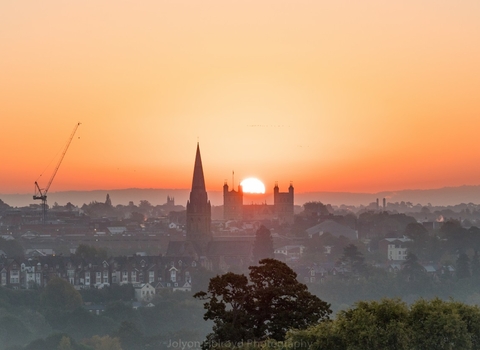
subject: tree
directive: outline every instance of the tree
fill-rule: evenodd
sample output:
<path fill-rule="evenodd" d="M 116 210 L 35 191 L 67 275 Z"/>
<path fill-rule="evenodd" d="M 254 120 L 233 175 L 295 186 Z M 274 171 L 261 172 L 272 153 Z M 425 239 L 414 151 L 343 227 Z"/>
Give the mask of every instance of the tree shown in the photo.
<path fill-rule="evenodd" d="M 119 338 L 122 346 L 126 349 L 133 350 L 137 350 L 144 349 L 144 337 L 142 333 L 133 322 L 123 321 L 120 326 L 115 335 L 115 337 Z"/>
<path fill-rule="evenodd" d="M 131 220 L 140 224 L 145 222 L 145 215 L 139 212 L 134 211 L 134 212 L 131 213 Z"/>
<path fill-rule="evenodd" d="M 308 202 L 304 204 L 304 211 L 307 216 L 317 216 L 328 215 L 329 213 L 327 206 L 320 202 Z"/>
<path fill-rule="evenodd" d="M 470 260 L 467 254 L 465 253 L 461 253 L 463 254 L 460 254 L 456 262 L 456 273 L 457 279 L 467 278 L 471 276 L 470 271 Z"/>
<path fill-rule="evenodd" d="M 207 341 L 203 344 L 203 348 L 210 348 L 219 343 L 229 342 L 236 344 L 247 341 L 270 339 L 283 340 L 288 329 L 293 328 L 303 329 L 320 321 L 327 320 L 331 312 L 330 305 L 308 292 L 307 287 L 296 280 L 296 273 L 285 264 L 273 259 L 264 259 L 259 262 L 259 266 L 250 267 L 250 283 L 245 275 L 236 274 L 231 272 L 211 279 L 207 292 L 196 293 L 194 297 L 206 301 L 203 307 L 207 310 L 204 316 L 204 320 L 214 320 L 213 332 L 207 336 Z"/>
<path fill-rule="evenodd" d="M 417 256 L 414 253 L 408 252 L 405 260 L 403 263 L 402 273 L 406 278 L 407 280 L 412 281 L 420 279 L 425 275 L 424 269 L 420 263 L 419 264 Z"/>
<path fill-rule="evenodd" d="M 4 240 L 6 239 L 0 237 L 0 250 L 2 250 L 6 253 L 7 257 L 23 257 L 24 255 L 24 249 L 22 245 L 20 244 L 18 240 Z"/>
<path fill-rule="evenodd" d="M 141 213 L 145 214 L 149 214 L 153 207 L 149 201 L 147 200 L 141 200 L 138 207 Z"/>
<path fill-rule="evenodd" d="M 92 259 L 96 258 L 107 259 L 108 255 L 106 249 L 102 248 L 97 248 L 94 246 L 90 245 L 80 244 L 77 248 L 75 252 L 75 256 L 78 257 L 89 260 Z"/>
<path fill-rule="evenodd" d="M 469 334 L 467 323 L 464 321 L 459 313 L 459 307 L 458 303 L 452 302 L 445 302 L 439 299 L 435 299 L 428 301 L 421 299 L 412 305 L 410 311 L 408 319 L 409 325 L 412 330 L 412 335 L 411 340 L 414 346 L 410 347 L 416 349 L 471 349 L 471 342 L 472 334 Z M 478 315 L 478 308 L 476 311 Z"/>
<path fill-rule="evenodd" d="M 57 348 L 59 350 L 73 350 L 73 349 L 70 338 L 67 336 L 63 336 L 61 339 Z"/>
<path fill-rule="evenodd" d="M 54 277 L 48 282 L 42 295 L 42 298 L 44 305 L 52 309 L 56 309 L 64 311 L 71 311 L 82 305 L 82 298 L 80 294 L 70 283 L 65 280 L 58 277 Z"/>
<path fill-rule="evenodd" d="M 353 308 L 339 312 L 336 319 L 331 322 L 322 323 L 304 330 L 292 330 L 283 344 L 282 349 L 296 348 L 324 350 L 359 349 L 366 350 L 401 349 L 479 349 L 480 331 L 480 311 L 478 307 L 451 301 L 447 302 L 437 299 L 429 301 L 419 300 L 409 307 L 398 299 L 384 299 L 379 302 L 357 302 Z"/>
<path fill-rule="evenodd" d="M 471 265 L 472 277 L 476 278 L 477 280 L 480 276 L 480 258 L 478 252 L 478 250 L 475 250 L 471 261 Z"/>
<path fill-rule="evenodd" d="M 97 335 L 96 335 L 91 338 L 83 340 L 83 344 L 90 346 L 95 350 L 122 350 L 121 344 L 119 339 L 117 338 L 113 338 L 107 335 L 108 336 L 101 337 Z"/>
<path fill-rule="evenodd" d="M 365 260 L 363 254 L 358 250 L 357 246 L 353 244 L 350 244 L 344 248 L 343 255 L 340 257 L 339 262 L 342 265 L 354 275 L 363 275 L 366 271 L 366 266 L 364 260 Z"/>
<path fill-rule="evenodd" d="M 254 264 L 261 260 L 267 258 L 273 258 L 274 256 L 273 240 L 272 239 L 270 230 L 263 225 L 256 231 L 255 240 L 253 246 L 253 254 Z"/>
<path fill-rule="evenodd" d="M 428 231 L 427 230 L 422 224 L 416 222 L 414 223 L 409 223 L 406 227 L 404 233 L 407 237 L 417 242 L 421 242 L 425 241 L 428 235 Z"/>
<path fill-rule="evenodd" d="M 223 275 L 214 277 L 210 281 L 207 293 L 202 291 L 193 295 L 196 298 L 209 301 L 204 304 L 204 308 L 207 310 L 204 316 L 204 320 L 211 320 L 214 322 L 213 333 L 207 335 L 206 348 L 213 346 L 213 344 L 229 341 L 235 344 L 239 343 L 247 339 L 249 340 L 254 339 L 253 330 L 253 319 L 254 303 L 252 286 L 248 285 L 248 280 L 246 276 L 230 272 Z"/>
<path fill-rule="evenodd" d="M 304 329 L 311 325 L 328 319 L 331 312 L 330 305 L 309 292 L 307 286 L 297 281 L 297 274 L 287 265 L 275 259 L 265 259 L 260 261 L 260 265 L 250 267 L 250 279 L 253 285 L 253 290 L 255 301 L 255 322 L 258 326 L 256 328 L 256 338 L 262 340 L 266 337 L 277 340 L 283 340 L 289 328 Z"/>
<path fill-rule="evenodd" d="M 16 345 L 22 344 L 26 339 L 30 339 L 32 334 L 24 323 L 18 318 L 10 315 L 0 317 L 0 342 L 3 346 Z M 1 313 L 3 314 L 5 313 L 4 308 Z M 19 337 L 20 333 L 23 336 Z"/>

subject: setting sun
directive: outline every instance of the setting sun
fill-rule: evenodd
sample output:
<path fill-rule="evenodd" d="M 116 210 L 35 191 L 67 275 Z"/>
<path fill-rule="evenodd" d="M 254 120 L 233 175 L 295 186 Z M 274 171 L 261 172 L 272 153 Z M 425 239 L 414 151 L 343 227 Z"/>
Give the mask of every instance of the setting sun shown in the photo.
<path fill-rule="evenodd" d="M 246 178 L 248 179 L 244 179 L 241 183 L 242 188 L 244 193 L 257 193 L 264 194 L 265 192 L 265 186 L 259 179 L 253 178 Z"/>

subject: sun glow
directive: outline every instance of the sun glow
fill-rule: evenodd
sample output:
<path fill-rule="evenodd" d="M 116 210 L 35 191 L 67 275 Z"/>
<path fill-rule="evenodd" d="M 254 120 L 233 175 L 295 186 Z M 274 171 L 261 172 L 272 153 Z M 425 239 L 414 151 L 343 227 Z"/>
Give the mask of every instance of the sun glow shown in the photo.
<path fill-rule="evenodd" d="M 259 179 L 255 178 L 247 178 L 242 181 L 240 185 L 241 185 L 244 193 L 255 193 L 264 194 L 265 192 L 265 186 Z"/>

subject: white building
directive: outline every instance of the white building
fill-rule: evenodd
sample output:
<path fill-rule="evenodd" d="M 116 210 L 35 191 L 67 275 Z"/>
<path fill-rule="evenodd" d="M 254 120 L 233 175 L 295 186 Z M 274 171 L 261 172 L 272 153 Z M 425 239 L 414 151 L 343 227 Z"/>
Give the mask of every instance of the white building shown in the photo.
<path fill-rule="evenodd" d="M 151 284 L 147 283 L 137 285 L 134 287 L 135 291 L 135 298 L 139 301 L 147 301 L 145 302 L 151 301 L 154 297 L 156 293 L 155 289 Z"/>
<path fill-rule="evenodd" d="M 386 253 L 388 260 L 401 261 L 406 260 L 407 252 L 407 243 L 413 241 L 410 239 L 405 237 L 403 238 L 386 238 L 379 242 L 379 246 L 380 250 Z"/>

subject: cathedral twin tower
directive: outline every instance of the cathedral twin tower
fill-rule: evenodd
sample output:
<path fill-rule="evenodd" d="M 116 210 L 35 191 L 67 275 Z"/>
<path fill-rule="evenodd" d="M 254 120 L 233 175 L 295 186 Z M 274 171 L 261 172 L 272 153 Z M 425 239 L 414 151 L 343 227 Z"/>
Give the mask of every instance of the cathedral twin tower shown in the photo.
<path fill-rule="evenodd" d="M 294 215 L 294 189 L 291 184 L 287 192 L 283 193 L 279 191 L 277 183 L 274 188 L 274 205 L 260 204 L 243 205 L 243 192 L 240 185 L 237 191 L 228 191 L 228 185 L 224 184 L 223 190 L 224 200 L 224 220 L 243 220 L 247 221 L 268 220 L 276 220 L 281 223 L 293 223 Z M 191 191 L 186 210 L 187 222 L 187 240 L 194 241 L 203 240 L 207 240 L 211 238 L 211 205 L 207 195 L 199 145 L 197 142 L 195 162 Z"/>

